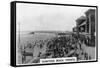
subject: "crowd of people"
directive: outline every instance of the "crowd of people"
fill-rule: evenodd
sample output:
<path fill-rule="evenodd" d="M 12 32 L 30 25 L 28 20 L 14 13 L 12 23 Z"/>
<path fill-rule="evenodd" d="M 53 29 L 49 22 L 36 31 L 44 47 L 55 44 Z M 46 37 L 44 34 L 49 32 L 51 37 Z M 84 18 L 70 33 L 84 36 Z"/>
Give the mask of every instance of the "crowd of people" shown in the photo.
<path fill-rule="evenodd" d="M 49 40 L 47 47 L 48 45 L 48 51 L 47 52 L 52 54 L 52 58 L 57 58 L 61 57 L 59 58 L 66 57 L 77 57 L 77 60 L 87 60 L 91 59 L 91 55 L 90 57 L 85 51 L 86 45 L 87 47 L 90 43 L 89 44 L 90 40 L 88 38 L 83 35 L 78 36 L 74 34 L 70 36 L 64 36 L 56 37 L 50 41 Z"/>
<path fill-rule="evenodd" d="M 86 46 L 92 45 L 91 44 L 91 39 L 90 38 L 85 36 L 86 35 L 79 35 L 73 34 L 71 35 L 62 35 L 54 37 L 48 40 L 42 40 L 36 41 L 32 43 L 28 43 L 26 47 L 25 45 L 24 51 L 21 52 L 22 56 L 25 56 L 25 54 L 26 52 L 25 53 L 25 48 L 34 49 L 34 46 L 36 46 L 40 48 L 40 49 L 44 48 L 44 45 L 46 45 L 46 49 L 45 53 L 42 54 L 42 52 L 39 52 L 38 56 L 37 54 L 38 59 L 45 58 L 56 58 L 71 57 L 76 57 L 78 61 L 81 60 L 90 60 L 91 58 L 91 56 L 87 54 L 85 50 Z M 23 59 L 24 61 L 28 59 L 25 59 L 25 57 L 24 58 L 24 59 L 22 57 L 22 61 Z M 37 60 L 33 58 L 35 60 L 31 61 L 33 62 Z M 29 54 L 29 55 L 33 56 L 30 54 Z M 36 61 L 39 62 L 39 61 L 40 60 Z M 33 52 L 32 54 L 34 54 Z"/>

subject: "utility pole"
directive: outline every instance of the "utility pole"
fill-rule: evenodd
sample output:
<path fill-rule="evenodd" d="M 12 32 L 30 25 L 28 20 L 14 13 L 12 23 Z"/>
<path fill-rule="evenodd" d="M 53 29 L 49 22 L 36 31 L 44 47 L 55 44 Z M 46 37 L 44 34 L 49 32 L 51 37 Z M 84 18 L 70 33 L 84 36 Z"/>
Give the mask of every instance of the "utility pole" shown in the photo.
<path fill-rule="evenodd" d="M 19 30 L 18 36 L 19 44 L 17 45 L 20 45 L 20 21 L 18 24 L 18 29 L 19 27 L 18 32 Z"/>
<path fill-rule="evenodd" d="M 18 45 L 20 49 L 21 53 L 22 61 L 21 61 L 23 65 L 24 61 L 24 56 L 22 55 L 23 53 L 23 49 L 24 49 L 22 45 L 20 45 L 20 22 L 18 22 Z"/>

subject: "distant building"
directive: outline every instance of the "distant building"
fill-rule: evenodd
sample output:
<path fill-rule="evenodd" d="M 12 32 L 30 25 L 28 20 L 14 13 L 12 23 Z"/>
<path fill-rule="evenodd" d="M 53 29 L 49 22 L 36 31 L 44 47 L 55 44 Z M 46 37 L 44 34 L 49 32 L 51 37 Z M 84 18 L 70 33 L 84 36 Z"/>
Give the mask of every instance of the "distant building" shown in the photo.
<path fill-rule="evenodd" d="M 86 32 L 92 35 L 95 35 L 95 17 L 96 13 L 95 15 L 95 9 L 89 9 L 89 10 L 85 12 L 87 20 L 85 21 L 87 22 L 86 29 L 87 27 Z"/>
<path fill-rule="evenodd" d="M 84 16 L 79 17 L 76 21 L 77 29 L 77 31 L 83 33 L 81 32 L 86 32 L 86 23 L 87 25 L 86 21 L 86 17 Z"/>
<path fill-rule="evenodd" d="M 85 12 L 85 16 L 83 16 L 79 17 L 76 21 L 76 27 L 73 28 L 73 33 L 75 30 L 76 29 L 78 33 L 84 34 L 90 37 L 90 38 L 94 38 L 92 37 L 95 36 L 95 9 L 90 9 Z"/>

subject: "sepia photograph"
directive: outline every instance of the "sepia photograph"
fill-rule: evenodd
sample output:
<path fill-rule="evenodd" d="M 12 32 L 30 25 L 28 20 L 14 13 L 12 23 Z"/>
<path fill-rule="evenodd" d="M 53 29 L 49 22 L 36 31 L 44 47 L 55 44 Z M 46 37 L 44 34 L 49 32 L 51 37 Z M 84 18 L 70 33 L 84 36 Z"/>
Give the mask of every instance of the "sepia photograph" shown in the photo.
<path fill-rule="evenodd" d="M 96 17 L 97 8 L 95 7 L 82 6 L 60 5 L 49 4 L 45 4 L 23 3 L 16 3 L 16 65 L 28 65 L 32 64 L 33 65 L 37 64 L 41 64 L 60 63 L 64 63 L 75 62 L 92 61 L 96 61 L 97 59 L 97 45 L 96 41 L 97 37 L 97 30 L 96 26 L 97 22 L 96 20 L 97 16 Z"/>

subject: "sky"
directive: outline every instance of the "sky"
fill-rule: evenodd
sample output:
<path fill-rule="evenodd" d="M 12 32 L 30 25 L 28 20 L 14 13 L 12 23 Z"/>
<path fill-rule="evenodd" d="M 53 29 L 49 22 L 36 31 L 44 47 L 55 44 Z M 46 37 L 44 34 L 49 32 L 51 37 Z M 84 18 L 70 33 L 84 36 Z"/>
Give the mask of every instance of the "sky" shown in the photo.
<path fill-rule="evenodd" d="M 65 6 L 53 5 L 49 5 L 35 4 L 21 3 L 17 3 L 17 11 L 16 9 L 17 13 L 16 11 L 17 15 L 16 13 L 17 19 L 16 17 L 17 32 L 19 28 L 20 27 L 20 31 L 72 31 L 72 29 L 75 25 L 76 27 L 76 22 L 75 20 L 81 16 L 85 16 L 84 12 L 86 12 L 89 8 L 90 10 L 90 7 L 86 7 L 70 6 Z M 20 26 L 19 25 L 20 22 Z"/>

